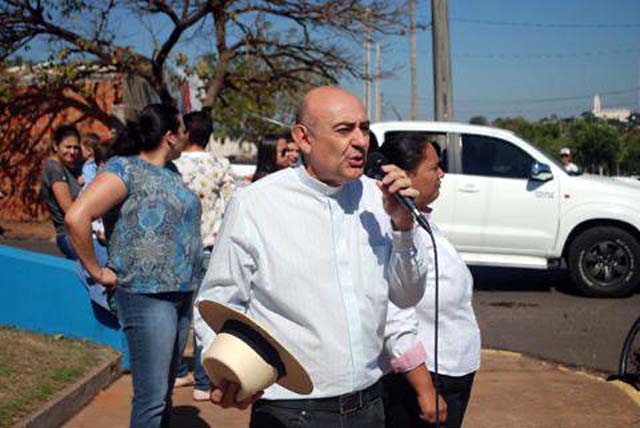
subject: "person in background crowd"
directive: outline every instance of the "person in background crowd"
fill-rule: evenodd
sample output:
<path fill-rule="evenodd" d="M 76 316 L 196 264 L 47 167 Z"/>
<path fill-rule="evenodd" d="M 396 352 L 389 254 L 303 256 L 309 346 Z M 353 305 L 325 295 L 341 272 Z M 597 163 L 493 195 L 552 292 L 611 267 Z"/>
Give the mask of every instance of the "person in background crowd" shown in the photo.
<path fill-rule="evenodd" d="M 82 169 L 83 188 L 86 188 L 96 176 L 98 167 L 95 158 L 95 150 L 102 145 L 101 141 L 98 135 L 92 132 L 85 135 L 82 141 L 81 146 L 82 157 L 84 161 Z"/>
<path fill-rule="evenodd" d="M 463 417 L 469 401 L 475 373 L 480 365 L 481 342 L 479 329 L 472 305 L 473 278 L 465 263 L 436 223 L 429 219 L 437 246 L 439 267 L 439 388 L 446 405 L 440 405 L 440 410 L 446 412 L 446 428 L 457 428 L 462 426 Z M 438 198 L 440 185 L 444 173 L 440 166 L 437 146 L 420 136 L 402 138 L 385 142 L 380 149 L 389 161 L 407 172 L 419 194 L 415 201 L 417 207 L 428 216 L 431 210 L 428 206 Z M 428 386 L 418 395 L 411 386 L 416 384 L 397 373 L 384 378 L 386 403 L 387 427 L 423 427 L 426 420 L 435 423 L 435 395 L 431 377 L 425 371 L 422 381 Z M 427 365 L 433 376 L 434 364 L 434 339 L 435 261 L 433 257 L 433 244 L 426 231 L 418 227 L 417 232 L 420 244 L 427 250 L 429 257 L 429 270 L 427 278 L 425 295 L 415 307 L 415 315 L 418 320 L 419 338 L 427 350 Z M 394 335 L 394 326 L 387 325 L 386 335 Z"/>
<path fill-rule="evenodd" d="M 204 249 L 202 269 L 203 275 L 206 270 L 215 241 L 219 231 L 226 205 L 235 188 L 235 178 L 228 160 L 205 150 L 210 136 L 213 131 L 213 125 L 210 113 L 205 111 L 198 111 L 184 115 L 184 120 L 189 142 L 175 163 L 185 183 L 198 197 L 202 205 L 201 228 L 201 236 Z M 194 336 L 194 372 L 195 382 L 193 394 L 194 400 L 199 401 L 209 400 L 211 384 L 200 361 L 201 349 L 197 344 Z M 193 385 L 193 379 L 189 376 L 186 361 L 182 358 L 175 387 Z M 195 317 L 199 317 L 198 310 L 194 308 Z"/>
<path fill-rule="evenodd" d="M 101 143 L 96 145 L 93 149 L 93 162 L 95 163 L 96 173 L 105 165 L 110 155 L 110 151 L 111 149 L 108 144 Z M 102 246 L 106 246 L 106 240 L 103 222 L 101 218 L 99 218 L 92 222 L 92 227 L 95 237 Z M 95 179 L 95 175 L 89 182 L 85 183 L 84 189 L 88 188 L 88 185 Z M 100 265 L 106 265 L 106 248 L 105 250 L 104 262 Z M 100 261 L 100 256 L 97 257 Z"/>
<path fill-rule="evenodd" d="M 571 175 L 576 175 L 579 173 L 579 169 L 577 165 L 572 162 L 572 154 L 570 148 L 565 147 L 560 150 L 560 160 L 562 164 L 565 171 Z"/>
<path fill-rule="evenodd" d="M 182 120 L 176 108 L 153 103 L 143 109 L 136 122 L 129 122 L 114 144 L 114 153 L 92 184 L 77 199 L 66 214 L 65 220 L 72 243 L 83 266 L 95 281 L 112 292 L 111 304 L 117 314 L 127 339 L 133 385 L 133 395 L 130 427 L 135 428 L 170 427 L 172 390 L 180 354 L 187 337 L 194 293 L 201 280 L 202 244 L 199 238 L 201 209 L 199 199 L 188 189 L 171 161 L 179 156 L 186 143 L 186 136 Z M 104 219 L 108 245 L 109 261 L 106 267 L 98 266 L 91 242 L 91 222 L 100 217 Z"/>
<path fill-rule="evenodd" d="M 341 427 L 384 427 L 384 413 L 379 380 L 382 374 L 378 359 L 382 349 L 384 330 L 389 299 L 403 307 L 417 303 L 423 295 L 428 260 L 423 248 L 415 246 L 412 216 L 391 195 L 418 196 L 405 172 L 392 165 L 382 166 L 385 176 L 380 182 L 363 176 L 369 142 L 369 122 L 363 105 L 354 95 L 336 87 L 319 87 L 306 93 L 291 133 L 303 154 L 303 162 L 294 168 L 285 168 L 235 193 L 228 206 L 220 237 L 215 246 L 197 302 L 212 300 L 241 310 L 272 332 L 296 357 L 309 373 L 314 385 L 312 395 L 300 396 L 274 384 L 264 392 L 264 398 L 252 404 L 251 428 L 305 426 L 310 428 Z M 244 407 L 259 398 L 260 394 L 238 403 L 234 399 L 239 385 L 223 381 L 212 390 L 211 402 L 224 406 Z M 207 350 L 215 335 L 205 322 L 196 323 L 197 334 Z"/>
<path fill-rule="evenodd" d="M 79 176 L 78 171 L 81 160 L 80 151 L 80 134 L 74 125 L 62 125 L 53 132 L 53 154 L 45 163 L 41 183 L 41 193 L 47 205 L 56 233 L 56 243 L 58 248 L 68 259 L 75 260 L 77 255 L 69 243 L 67 229 L 64 223 L 64 216 L 74 200 L 78 197 L 81 190 L 81 186 L 78 180 Z"/>
<path fill-rule="evenodd" d="M 286 153 L 289 163 L 290 166 L 295 166 L 297 163 L 299 159 L 299 153 L 300 151 L 298 146 L 296 142 L 295 141 L 291 141 L 287 143 Z"/>
<path fill-rule="evenodd" d="M 256 170 L 251 181 L 254 182 L 272 173 L 291 166 L 291 159 L 287 154 L 288 139 L 291 139 L 290 134 L 286 133 L 270 134 L 265 136 L 259 144 L 257 157 Z"/>

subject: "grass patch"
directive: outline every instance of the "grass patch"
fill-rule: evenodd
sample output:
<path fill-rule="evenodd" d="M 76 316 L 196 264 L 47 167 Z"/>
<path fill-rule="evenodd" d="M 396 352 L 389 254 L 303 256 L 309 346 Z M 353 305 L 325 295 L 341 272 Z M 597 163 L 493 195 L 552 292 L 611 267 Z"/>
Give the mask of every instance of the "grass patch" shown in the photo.
<path fill-rule="evenodd" d="M 0 326 L 0 428 L 10 428 L 21 419 L 34 412 L 44 403 L 66 387 L 77 381 L 92 368 L 112 357 L 115 353 L 107 348 L 83 341 L 69 339 L 59 336 L 48 336 Z"/>

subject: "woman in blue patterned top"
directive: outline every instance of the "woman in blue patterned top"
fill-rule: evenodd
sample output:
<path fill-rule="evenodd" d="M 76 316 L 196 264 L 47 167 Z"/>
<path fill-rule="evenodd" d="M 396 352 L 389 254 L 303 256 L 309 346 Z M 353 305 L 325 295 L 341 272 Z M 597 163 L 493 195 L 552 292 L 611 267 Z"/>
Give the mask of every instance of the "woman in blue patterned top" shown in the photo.
<path fill-rule="evenodd" d="M 143 109 L 136 123 L 129 123 L 115 143 L 115 157 L 111 158 L 96 178 L 72 205 L 65 218 L 71 240 L 81 262 L 90 275 L 113 293 L 112 301 L 127 338 L 134 393 L 130 427 L 168 427 L 171 408 L 171 395 L 177 367 L 178 355 L 188 331 L 193 294 L 201 278 L 202 245 L 200 238 L 200 201 L 186 186 L 171 161 L 178 157 L 186 141 L 184 123 L 175 108 L 154 104 Z M 101 268 L 96 262 L 91 242 L 91 221 L 104 216 L 109 261 L 107 267 Z"/>

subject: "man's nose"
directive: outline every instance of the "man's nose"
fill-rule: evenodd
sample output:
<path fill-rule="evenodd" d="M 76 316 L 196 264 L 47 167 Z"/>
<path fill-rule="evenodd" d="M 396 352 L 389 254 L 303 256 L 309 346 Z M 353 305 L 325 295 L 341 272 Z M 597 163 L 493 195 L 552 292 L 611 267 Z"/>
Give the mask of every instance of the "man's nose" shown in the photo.
<path fill-rule="evenodd" d="M 369 133 L 368 131 L 364 131 L 360 128 L 356 128 L 353 135 L 352 142 L 355 145 L 361 146 L 365 146 L 367 144 L 369 137 Z"/>

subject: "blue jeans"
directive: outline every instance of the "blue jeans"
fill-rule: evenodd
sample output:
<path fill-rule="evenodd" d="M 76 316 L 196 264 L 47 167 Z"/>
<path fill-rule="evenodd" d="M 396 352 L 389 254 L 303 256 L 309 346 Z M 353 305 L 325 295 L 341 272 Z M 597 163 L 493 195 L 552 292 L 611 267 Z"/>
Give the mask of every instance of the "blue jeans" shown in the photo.
<path fill-rule="evenodd" d="M 133 395 L 130 428 L 168 428 L 170 423 L 172 389 L 174 384 L 181 345 L 186 342 L 188 332 L 193 292 L 181 293 L 135 294 L 117 287 L 113 301 L 127 339 L 130 355 L 130 364 L 133 383 Z"/>
<path fill-rule="evenodd" d="M 211 382 L 201 362 L 201 357 L 203 349 L 198 344 L 194 334 L 193 341 L 193 348 L 194 352 L 193 356 L 194 366 L 194 377 L 195 383 L 194 388 L 198 390 L 205 391 L 211 390 L 212 386 Z M 185 359 L 181 357 L 178 369 L 177 377 L 184 377 L 188 375 L 189 369 L 188 365 Z M 206 272 L 211 256 L 211 250 L 206 248 L 203 252 L 203 277 Z M 183 346 L 181 353 L 182 354 L 184 350 Z"/>
<path fill-rule="evenodd" d="M 193 342 L 193 362 L 194 382 L 195 380 L 194 389 L 204 391 L 210 391 L 212 387 L 211 382 L 201 362 L 202 351 L 202 347 L 198 345 L 194 335 Z M 188 363 L 184 357 L 181 357 L 177 375 L 179 377 L 184 377 L 188 375 L 189 369 Z"/>

